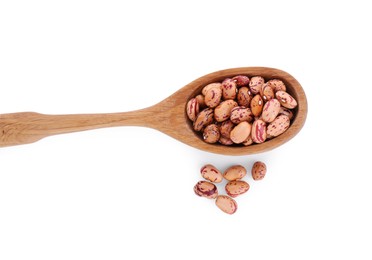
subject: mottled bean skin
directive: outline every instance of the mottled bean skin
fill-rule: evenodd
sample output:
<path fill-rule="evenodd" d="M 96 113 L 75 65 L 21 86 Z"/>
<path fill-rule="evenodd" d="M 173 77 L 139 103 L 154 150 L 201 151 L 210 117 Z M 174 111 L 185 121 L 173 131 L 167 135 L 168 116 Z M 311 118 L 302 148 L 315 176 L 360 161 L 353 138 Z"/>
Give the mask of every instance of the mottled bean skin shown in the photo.
<path fill-rule="evenodd" d="M 282 91 L 277 91 L 275 94 L 276 97 L 283 107 L 291 109 L 295 108 L 297 106 L 297 102 L 291 95 L 286 92 Z"/>
<path fill-rule="evenodd" d="M 210 199 L 214 199 L 218 196 L 218 192 L 217 188 L 213 183 L 206 181 L 199 181 L 194 187 L 194 191 L 196 195 Z"/>
<path fill-rule="evenodd" d="M 226 100 L 222 102 L 215 108 L 214 113 L 214 117 L 217 122 L 222 122 L 230 118 L 231 114 L 231 110 L 238 104 L 235 101 L 231 100 Z"/>
<path fill-rule="evenodd" d="M 273 89 L 266 83 L 265 83 L 262 88 L 261 92 L 260 92 L 262 97 L 264 101 L 268 101 L 274 98 L 275 96 Z"/>
<path fill-rule="evenodd" d="M 192 121 L 194 122 L 199 112 L 199 104 L 196 98 L 193 98 L 188 101 L 186 109 L 188 118 Z"/>
<path fill-rule="evenodd" d="M 228 214 L 234 214 L 237 210 L 238 207 L 236 201 L 230 197 L 229 197 L 225 195 L 219 195 L 216 200 L 215 203 L 218 208 L 224 212 Z"/>
<path fill-rule="evenodd" d="M 230 134 L 231 130 L 235 127 L 235 125 L 231 120 L 227 120 L 223 122 L 222 122 L 220 126 L 220 132 L 221 136 L 228 138 L 230 138 Z"/>
<path fill-rule="evenodd" d="M 210 164 L 206 164 L 208 165 L 203 166 L 200 171 L 203 178 L 207 180 L 215 183 L 219 183 L 222 182 L 223 178 L 223 176 L 221 172 L 214 166 Z"/>
<path fill-rule="evenodd" d="M 261 180 L 265 177 L 267 170 L 265 163 L 264 163 L 260 161 L 256 161 L 253 166 L 251 171 L 252 177 L 255 180 Z"/>
<path fill-rule="evenodd" d="M 289 109 L 282 107 L 281 106 L 279 113 L 280 116 L 281 114 L 284 115 L 288 116 L 291 121 L 293 117 L 293 112 Z"/>
<path fill-rule="evenodd" d="M 251 122 L 253 119 L 253 115 L 250 109 L 242 106 L 237 106 L 232 109 L 231 112 L 230 120 L 235 124 L 239 124 L 239 123 L 244 121 Z"/>
<path fill-rule="evenodd" d="M 232 100 L 236 98 L 237 92 L 237 84 L 233 79 L 227 78 L 222 83 L 222 96 L 224 100 L 232 99 L 230 100 Z"/>
<path fill-rule="evenodd" d="M 261 143 L 265 141 L 267 136 L 266 131 L 266 124 L 263 120 L 259 119 L 257 120 L 255 120 L 252 125 L 251 136 L 254 143 Z"/>
<path fill-rule="evenodd" d="M 236 180 L 238 181 L 232 181 L 228 182 L 225 186 L 225 190 L 228 195 L 234 198 L 245 193 L 249 190 L 250 186 L 247 182 L 240 180 Z"/>
<path fill-rule="evenodd" d="M 272 137 L 275 137 L 280 135 L 286 131 L 289 128 L 290 124 L 290 120 L 288 116 L 284 115 L 278 115 L 273 122 L 270 123 L 267 127 L 267 134 Z"/>
<path fill-rule="evenodd" d="M 255 95 L 256 94 L 260 93 L 260 91 L 264 83 L 265 82 L 263 77 L 259 76 L 255 76 L 250 79 L 249 85 L 251 93 Z"/>
<path fill-rule="evenodd" d="M 232 145 L 233 143 L 233 141 L 228 137 L 221 136 L 219 140 L 219 144 L 220 143 L 224 145 Z"/>
<path fill-rule="evenodd" d="M 249 77 L 243 75 L 239 75 L 237 76 L 236 76 L 232 78 L 236 83 L 238 87 L 247 86 L 248 86 L 250 79 L 249 81 Z"/>
<path fill-rule="evenodd" d="M 252 95 L 248 87 L 242 87 L 240 88 L 239 88 L 237 96 L 237 101 L 240 107 L 241 106 L 249 107 L 252 97 Z"/>
<path fill-rule="evenodd" d="M 205 96 L 204 99 L 205 103 L 208 107 L 212 108 L 216 107 L 220 103 L 222 95 L 222 90 L 219 88 L 212 88 L 207 91 Z"/>
<path fill-rule="evenodd" d="M 269 86 L 275 91 L 273 92 L 282 91 L 286 91 L 286 87 L 284 83 L 282 83 L 284 82 L 278 79 L 272 79 L 267 82 L 268 86 Z"/>
<path fill-rule="evenodd" d="M 246 140 L 242 143 L 244 146 L 248 146 L 252 144 L 253 144 L 253 139 L 252 141 L 251 133 Z"/>
<path fill-rule="evenodd" d="M 217 82 L 215 83 L 211 83 L 205 86 L 202 90 L 202 94 L 205 96 L 207 94 L 208 90 L 212 89 L 213 88 L 220 88 L 221 90 L 222 84 Z"/>
<path fill-rule="evenodd" d="M 219 128 L 218 126 L 214 124 L 210 124 L 204 128 L 203 135 L 203 140 L 208 143 L 216 143 L 220 139 L 220 135 Z"/>
<path fill-rule="evenodd" d="M 202 109 L 206 107 L 205 101 L 204 100 L 204 96 L 201 94 L 200 94 L 195 97 L 199 105 L 199 109 Z"/>
<path fill-rule="evenodd" d="M 247 172 L 245 168 L 243 166 L 239 165 L 235 165 L 230 167 L 223 173 L 223 177 L 227 180 L 230 181 L 242 179 L 246 174 Z"/>
<path fill-rule="evenodd" d="M 256 95 L 255 95 L 251 101 L 250 106 L 251 111 L 253 115 L 257 117 L 261 115 L 264 103 L 261 96 L 258 94 Z"/>
<path fill-rule="evenodd" d="M 230 134 L 230 138 L 234 143 L 238 144 L 243 142 L 247 139 L 251 132 L 251 123 L 250 125 L 247 121 L 243 121 L 233 128 Z"/>
<path fill-rule="evenodd" d="M 206 126 L 212 123 L 213 122 L 214 112 L 213 114 L 213 109 L 209 108 L 206 108 L 199 113 L 196 118 L 193 125 L 195 131 L 200 131 Z"/>
<path fill-rule="evenodd" d="M 279 113 L 281 105 L 277 99 L 272 99 L 265 103 L 265 104 L 263 108 L 262 115 L 262 120 L 268 123 L 272 122 L 276 118 Z"/>

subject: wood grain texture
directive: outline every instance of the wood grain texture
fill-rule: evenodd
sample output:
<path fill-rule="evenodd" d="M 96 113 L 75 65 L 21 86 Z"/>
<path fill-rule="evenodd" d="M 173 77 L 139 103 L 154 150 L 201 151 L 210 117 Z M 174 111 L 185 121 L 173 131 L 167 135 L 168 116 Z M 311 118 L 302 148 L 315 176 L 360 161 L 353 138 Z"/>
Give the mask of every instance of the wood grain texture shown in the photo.
<path fill-rule="evenodd" d="M 305 122 L 307 114 L 307 101 L 306 96 L 299 82 L 291 75 L 281 70 L 263 67 L 244 67 L 240 68 L 228 69 L 208 74 L 197 79 L 185 86 L 175 93 L 159 103 L 153 106 L 144 109 L 128 112 L 117 113 L 95 114 L 49 115 L 30 112 L 26 112 L 6 114 L 0 115 L 0 147 L 31 143 L 48 136 L 107 127 L 122 126 L 141 126 L 156 129 L 182 142 L 195 148 L 214 153 L 229 155 L 240 155 L 253 154 L 268 151 L 283 144 L 293 138 L 301 129 Z M 259 75 L 262 76 L 267 80 L 275 78 L 282 80 L 287 85 L 287 92 L 291 94 L 297 101 L 298 105 L 294 112 L 294 118 L 290 127 L 285 133 L 273 139 L 266 142 L 245 147 L 237 146 L 225 146 L 218 144 L 206 144 L 199 135 L 193 131 L 191 123 L 187 117 L 185 108 L 188 100 L 196 95 L 207 84 L 240 74 L 251 76 Z"/>

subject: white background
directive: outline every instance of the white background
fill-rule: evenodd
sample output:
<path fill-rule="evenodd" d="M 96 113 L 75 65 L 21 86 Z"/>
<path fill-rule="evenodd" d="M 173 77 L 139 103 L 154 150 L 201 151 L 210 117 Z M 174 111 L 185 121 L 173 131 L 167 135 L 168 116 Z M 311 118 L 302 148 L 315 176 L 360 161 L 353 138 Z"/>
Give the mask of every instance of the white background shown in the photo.
<path fill-rule="evenodd" d="M 282 69 L 296 77 L 306 92 L 309 105 L 308 118 L 302 131 L 287 144 L 270 152 L 257 155 L 234 157 L 206 153 L 187 146 L 155 130 L 137 127 L 111 128 L 50 137 L 33 144 L 0 149 L 0 259 L 243 259 L 372 259 L 371 169 L 370 157 L 371 83 L 371 14 L 366 1 L 197 1 L 193 2 L 159 1 L 14 1 L 0 1 L 0 113 L 33 111 L 50 114 L 112 112 L 128 111 L 155 104 L 196 78 L 216 70 L 246 66 L 264 66 Z M 219 211 L 212 201 L 194 196 L 193 186 L 200 179 L 199 170 L 203 164 L 211 163 L 223 170 L 233 164 L 241 164 L 250 169 L 255 159 L 267 162 L 268 174 L 262 182 L 253 182 L 250 176 L 245 179 L 251 184 L 250 192 L 236 199 L 239 205 L 237 213 L 231 216 Z"/>

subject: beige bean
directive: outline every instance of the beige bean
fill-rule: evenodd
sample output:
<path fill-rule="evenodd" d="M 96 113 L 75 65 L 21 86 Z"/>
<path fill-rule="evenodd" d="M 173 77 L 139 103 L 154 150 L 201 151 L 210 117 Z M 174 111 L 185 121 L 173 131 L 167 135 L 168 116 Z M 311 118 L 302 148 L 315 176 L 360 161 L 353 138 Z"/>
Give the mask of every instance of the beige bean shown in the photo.
<path fill-rule="evenodd" d="M 239 88 L 237 96 L 237 101 L 240 106 L 242 106 L 249 107 L 252 97 L 252 95 L 248 87 L 243 87 Z"/>
<path fill-rule="evenodd" d="M 268 101 L 274 98 L 275 97 L 274 90 L 266 83 L 265 83 L 262 88 L 260 93 L 264 101 Z"/>
<path fill-rule="evenodd" d="M 225 195 L 219 195 L 216 200 L 215 203 L 218 208 L 224 212 L 228 214 L 234 214 L 237 210 L 238 207 L 236 201 L 230 197 L 229 197 Z"/>
<path fill-rule="evenodd" d="M 266 124 L 263 120 L 259 119 L 253 122 L 252 127 L 251 134 L 253 142 L 257 143 L 261 143 L 265 141 L 267 137 L 266 128 Z"/>
<path fill-rule="evenodd" d="M 204 128 L 203 135 L 203 140 L 208 143 L 216 143 L 220 139 L 220 135 L 219 128 L 216 124 L 210 124 Z"/>
<path fill-rule="evenodd" d="M 202 94 L 205 96 L 207 94 L 208 90 L 212 89 L 213 88 L 219 88 L 221 89 L 222 84 L 218 82 L 214 83 L 211 83 L 205 86 L 202 90 Z"/>
<path fill-rule="evenodd" d="M 242 106 L 237 106 L 232 109 L 231 112 L 230 120 L 235 124 L 239 124 L 241 122 L 246 121 L 251 122 L 253 119 L 253 115 L 250 109 Z"/>
<path fill-rule="evenodd" d="M 283 107 L 281 107 L 279 113 L 280 116 L 281 114 L 284 115 L 288 116 L 291 121 L 293 117 L 293 113 L 290 109 Z"/>
<path fill-rule="evenodd" d="M 227 120 L 223 122 L 222 122 L 220 126 L 220 132 L 221 136 L 228 138 L 230 138 L 230 135 L 231 131 L 235 126 L 235 125 L 231 120 Z"/>
<path fill-rule="evenodd" d="M 243 121 L 233 128 L 230 134 L 230 138 L 233 142 L 238 144 L 243 142 L 247 139 L 250 134 L 251 130 L 251 123 L 250 125 L 247 121 Z"/>
<path fill-rule="evenodd" d="M 199 109 L 202 109 L 206 107 L 205 101 L 204 100 L 204 96 L 201 94 L 200 94 L 195 97 L 199 105 Z"/>
<path fill-rule="evenodd" d="M 257 117 L 261 115 L 264 103 L 261 96 L 258 94 L 256 95 L 255 95 L 251 101 L 250 106 L 251 111 L 253 114 L 253 115 Z"/>
<path fill-rule="evenodd" d="M 246 140 L 242 143 L 244 146 L 248 146 L 254 143 L 253 142 L 253 141 L 251 137 L 251 133 Z"/>
<path fill-rule="evenodd" d="M 220 103 L 222 95 L 222 91 L 221 88 L 212 88 L 207 91 L 205 96 L 204 99 L 205 103 L 208 107 L 212 108 L 216 107 Z"/>
<path fill-rule="evenodd" d="M 278 79 L 273 79 L 271 80 L 270 80 L 266 83 L 275 91 L 273 92 L 282 91 L 286 91 L 286 87 L 284 83 L 282 83 L 284 82 Z"/>
<path fill-rule="evenodd" d="M 199 112 L 199 104 L 196 98 L 193 98 L 188 101 L 186 108 L 187 115 L 190 120 L 194 122 Z"/>
<path fill-rule="evenodd" d="M 224 145 L 232 145 L 233 143 L 233 141 L 228 137 L 221 136 L 219 140 L 219 144 L 220 143 Z"/>
<path fill-rule="evenodd" d="M 279 101 L 282 106 L 286 108 L 292 109 L 296 107 L 297 106 L 297 102 L 291 95 L 286 92 L 282 91 L 277 91 L 275 94 L 276 97 Z"/>
<path fill-rule="evenodd" d="M 272 99 L 265 103 L 265 104 L 263 108 L 262 115 L 262 120 L 268 123 L 272 122 L 276 118 L 279 113 L 281 105 L 277 99 Z"/>
<path fill-rule="evenodd" d="M 227 78 L 222 83 L 222 96 L 224 100 L 227 100 L 232 99 L 232 100 L 236 98 L 237 90 L 237 84 L 233 79 Z"/>
<path fill-rule="evenodd" d="M 206 126 L 212 123 L 213 122 L 213 118 L 214 112 L 213 114 L 213 109 L 209 108 L 206 108 L 199 113 L 196 118 L 193 125 L 195 131 L 200 131 Z"/>
<path fill-rule="evenodd" d="M 265 177 L 267 170 L 265 163 L 264 163 L 260 161 L 256 161 L 253 166 L 251 171 L 252 177 L 255 180 L 261 180 Z"/>
<path fill-rule="evenodd" d="M 254 95 L 259 93 L 264 83 L 265 82 L 263 77 L 259 76 L 255 76 L 250 79 L 249 85 L 251 93 L 254 94 Z"/>
<path fill-rule="evenodd" d="M 247 86 L 249 85 L 249 77 L 248 77 L 244 75 L 238 75 L 232 78 L 236 83 L 238 87 Z"/>
<path fill-rule="evenodd" d="M 222 122 L 230 118 L 231 114 L 231 110 L 238 104 L 233 100 L 226 100 L 222 102 L 215 108 L 214 113 L 214 117 L 217 122 Z"/>
<path fill-rule="evenodd" d="M 208 165 L 203 166 L 200 171 L 203 178 L 207 180 L 212 182 L 219 183 L 223 180 L 223 176 L 221 172 L 214 166 L 210 164 L 206 164 Z"/>
<path fill-rule="evenodd" d="M 228 182 L 225 186 L 225 190 L 228 195 L 234 198 L 245 193 L 249 190 L 250 186 L 248 183 L 242 180 L 238 180 L 236 181 L 232 181 Z"/>
<path fill-rule="evenodd" d="M 284 115 L 280 115 L 276 117 L 273 122 L 270 123 L 267 127 L 267 134 L 270 136 L 274 137 L 278 136 L 282 134 L 289 128 L 290 124 L 290 120 L 288 116 Z"/>
<path fill-rule="evenodd" d="M 235 165 L 230 167 L 223 173 L 223 177 L 227 180 L 230 181 L 242 179 L 246 174 L 247 172 L 245 168 L 243 166 L 239 165 Z"/>
<path fill-rule="evenodd" d="M 194 191 L 196 195 L 210 199 L 214 199 L 218 196 L 218 192 L 217 188 L 213 183 L 206 181 L 199 181 L 194 187 Z"/>

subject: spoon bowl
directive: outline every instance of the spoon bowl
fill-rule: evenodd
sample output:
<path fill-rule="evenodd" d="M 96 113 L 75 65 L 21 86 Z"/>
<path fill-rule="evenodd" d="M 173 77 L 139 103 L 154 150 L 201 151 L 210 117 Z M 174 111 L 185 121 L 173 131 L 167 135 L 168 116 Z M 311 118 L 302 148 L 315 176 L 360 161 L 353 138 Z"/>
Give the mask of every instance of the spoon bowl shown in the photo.
<path fill-rule="evenodd" d="M 293 138 L 301 129 L 305 122 L 307 114 L 307 103 L 306 96 L 299 82 L 292 76 L 286 72 L 277 69 L 264 67 L 242 67 L 217 71 L 203 76 L 193 81 L 159 103 L 150 107 L 134 111 L 117 113 L 93 114 L 48 115 L 31 112 L 23 112 L 0 115 L 0 147 L 31 143 L 48 136 L 107 127 L 122 126 L 141 126 L 156 129 L 188 145 L 198 149 L 213 153 L 228 155 L 246 155 L 259 153 L 271 150 L 283 144 Z M 193 130 L 192 123 L 188 118 L 186 112 L 186 104 L 193 97 L 200 93 L 203 87 L 209 83 L 220 82 L 225 79 L 236 75 L 261 76 L 267 80 L 276 78 L 283 81 L 287 88 L 287 92 L 297 100 L 298 105 L 294 110 L 294 115 L 290 127 L 281 135 L 263 143 L 249 146 L 226 146 L 219 144 L 209 144 L 204 142 L 200 134 Z"/>

